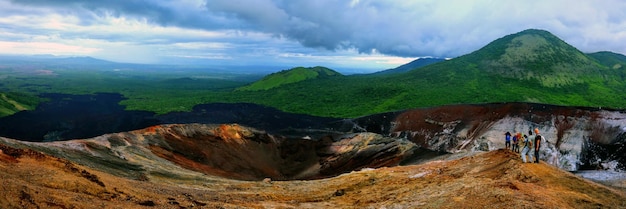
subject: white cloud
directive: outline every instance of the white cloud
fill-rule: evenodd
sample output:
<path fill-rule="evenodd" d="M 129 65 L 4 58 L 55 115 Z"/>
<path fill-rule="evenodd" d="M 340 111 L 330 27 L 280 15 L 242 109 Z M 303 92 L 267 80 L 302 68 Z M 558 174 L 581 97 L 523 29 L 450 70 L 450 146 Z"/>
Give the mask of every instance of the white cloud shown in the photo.
<path fill-rule="evenodd" d="M 87 54 L 91 54 L 96 52 L 101 49 L 96 48 L 65 44 L 50 42 L 8 42 L 0 41 L 0 48 L 3 48 L 2 53 L 6 54 L 10 53 L 13 54 L 43 54 L 64 55 Z"/>

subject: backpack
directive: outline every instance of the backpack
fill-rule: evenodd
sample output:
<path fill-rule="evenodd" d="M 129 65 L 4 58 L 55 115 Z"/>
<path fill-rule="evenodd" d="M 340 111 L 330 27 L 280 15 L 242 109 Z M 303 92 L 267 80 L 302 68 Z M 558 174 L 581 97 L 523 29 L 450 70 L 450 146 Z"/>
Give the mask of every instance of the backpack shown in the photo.
<path fill-rule="evenodd" d="M 525 141 L 525 146 L 531 148 L 533 144 L 532 140 L 528 139 L 530 138 L 525 138 L 524 143 Z"/>

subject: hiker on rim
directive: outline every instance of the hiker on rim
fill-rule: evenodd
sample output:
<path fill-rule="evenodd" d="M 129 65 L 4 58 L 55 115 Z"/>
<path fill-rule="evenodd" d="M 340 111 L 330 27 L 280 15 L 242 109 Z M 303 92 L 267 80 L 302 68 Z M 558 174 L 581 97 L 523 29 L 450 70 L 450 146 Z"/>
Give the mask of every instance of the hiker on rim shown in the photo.
<path fill-rule="evenodd" d="M 517 143 L 514 151 L 518 153 L 520 153 L 520 145 L 524 139 L 524 137 L 522 133 L 520 132 L 516 133 L 518 134 L 518 143 Z"/>
<path fill-rule="evenodd" d="M 534 149 L 535 163 L 539 163 L 539 151 L 541 146 L 541 142 L 543 138 L 542 137 L 539 132 L 538 128 L 535 128 L 534 131 L 536 135 L 534 139 Z"/>
<path fill-rule="evenodd" d="M 505 148 L 508 149 L 511 147 L 511 136 L 510 132 L 507 131 L 505 134 Z"/>
<path fill-rule="evenodd" d="M 521 153 L 521 157 L 523 161 L 523 163 L 527 163 L 526 156 L 528 156 L 528 162 L 531 163 L 533 162 L 533 155 L 531 150 L 533 146 L 532 147 L 532 142 L 527 135 L 524 135 L 523 142 L 524 146 Z"/>
<path fill-rule="evenodd" d="M 518 145 L 518 141 L 521 140 L 521 139 L 518 134 L 515 134 L 512 139 L 512 148 L 511 150 L 515 152 L 516 149 Z"/>

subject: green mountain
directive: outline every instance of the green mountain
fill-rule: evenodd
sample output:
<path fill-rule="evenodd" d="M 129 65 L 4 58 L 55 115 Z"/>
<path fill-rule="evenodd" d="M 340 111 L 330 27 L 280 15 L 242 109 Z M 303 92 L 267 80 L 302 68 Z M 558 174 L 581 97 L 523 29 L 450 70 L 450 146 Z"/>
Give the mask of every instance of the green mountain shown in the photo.
<path fill-rule="evenodd" d="M 298 67 L 287 70 L 285 70 L 275 73 L 273 73 L 256 82 L 250 84 L 236 89 L 238 90 L 243 91 L 251 91 L 266 90 L 279 87 L 288 84 L 295 83 L 307 80 L 314 79 L 325 78 L 335 76 L 341 76 L 342 74 L 330 69 L 323 67 L 318 66 L 316 67 L 307 68 L 303 67 Z"/>
<path fill-rule="evenodd" d="M 475 64 L 466 68 L 476 67 L 487 73 L 515 79 L 532 80 L 539 81 L 541 85 L 551 87 L 569 85 L 586 82 L 588 75 L 595 75 L 602 74 L 604 67 L 588 56 L 546 31 L 530 29 L 498 39 L 479 50 L 467 55 L 458 58 L 455 62 L 465 62 Z"/>
<path fill-rule="evenodd" d="M 437 81 L 430 84 L 436 86 L 440 83 L 444 83 L 448 86 L 454 86 L 457 90 L 444 92 L 448 95 L 466 98 L 465 102 L 486 102 L 519 101 L 548 103 L 564 105 L 603 106 L 624 107 L 622 93 L 625 87 L 624 79 L 618 76 L 620 72 L 610 69 L 561 40 L 547 31 L 539 30 L 526 30 L 521 32 L 503 37 L 472 53 L 444 62 L 410 72 L 412 78 L 432 80 Z M 609 98 L 616 96 L 620 97 L 622 101 Z"/>
<path fill-rule="evenodd" d="M 478 50 L 466 55 L 412 70 L 408 72 L 386 75 L 355 75 L 313 80 L 285 85 L 248 95 L 244 95 L 246 101 L 272 106 L 289 112 L 304 113 L 323 116 L 350 117 L 404 109 L 466 103 L 519 102 L 531 102 L 562 105 L 622 108 L 626 108 L 626 82 L 623 69 L 615 69 L 573 47 L 547 31 L 531 29 L 497 39 Z"/>
<path fill-rule="evenodd" d="M 406 72 L 432 64 L 437 63 L 443 61 L 445 61 L 445 59 L 439 58 L 419 58 L 408 63 L 392 69 L 385 70 L 378 72 L 372 74 L 376 74 L 381 75 L 385 74 L 389 74 L 402 73 Z"/>

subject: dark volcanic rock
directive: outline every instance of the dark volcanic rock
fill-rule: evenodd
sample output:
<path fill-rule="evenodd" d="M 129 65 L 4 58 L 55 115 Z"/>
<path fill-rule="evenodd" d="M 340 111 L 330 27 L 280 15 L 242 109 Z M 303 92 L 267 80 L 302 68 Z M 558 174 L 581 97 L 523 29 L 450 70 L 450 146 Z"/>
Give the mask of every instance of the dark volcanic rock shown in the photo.
<path fill-rule="evenodd" d="M 302 136 L 314 134 L 320 134 L 324 135 L 334 131 L 333 123 L 341 119 L 324 117 L 319 117 L 302 114 L 286 113 L 274 108 L 248 103 L 213 103 L 207 104 L 196 105 L 191 112 L 175 112 L 157 116 L 157 119 L 163 124 L 186 124 L 190 123 L 219 124 L 235 123 L 274 133 L 279 133 L 283 135 L 291 135 Z"/>
<path fill-rule="evenodd" d="M 143 111 L 126 111 L 118 103 L 124 99 L 120 94 L 100 93 L 101 94 L 88 95 L 44 94 L 43 96 L 51 101 L 41 103 L 35 110 L 29 111 L 22 111 L 10 116 L 0 118 L 0 135 L 3 136 L 26 141 L 52 141 L 95 137 L 103 134 L 140 129 L 160 123 L 154 117 L 154 113 Z"/>
<path fill-rule="evenodd" d="M 124 99 L 120 94 L 104 93 L 90 95 L 43 94 L 43 96 L 51 101 L 41 103 L 34 111 L 23 111 L 10 116 L 0 118 L 0 136 L 29 141 L 53 141 L 88 138 L 106 134 L 140 129 L 159 124 L 179 124 L 196 123 L 213 124 L 236 123 L 284 135 L 311 136 L 325 135 L 334 130 L 329 124 L 337 119 L 281 112 L 277 109 L 249 103 L 237 103 L 231 104 L 221 103 L 196 105 L 191 112 L 175 112 L 162 115 L 156 115 L 152 112 L 144 111 L 127 111 L 118 103 Z"/>

